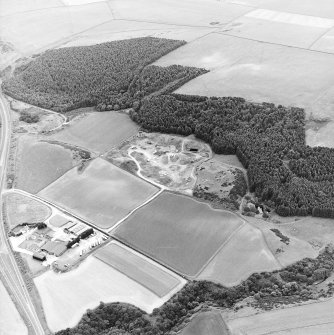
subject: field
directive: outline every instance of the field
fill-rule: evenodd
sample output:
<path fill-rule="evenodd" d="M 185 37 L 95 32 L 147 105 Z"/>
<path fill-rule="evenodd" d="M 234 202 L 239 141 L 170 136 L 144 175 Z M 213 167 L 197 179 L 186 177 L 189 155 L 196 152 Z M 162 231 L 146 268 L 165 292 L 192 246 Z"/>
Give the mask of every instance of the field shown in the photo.
<path fill-rule="evenodd" d="M 7 335 L 27 335 L 28 331 L 15 306 L 5 288 L 0 280 L 0 334 Z"/>
<path fill-rule="evenodd" d="M 217 251 L 220 247 L 243 222 L 235 215 L 225 211 L 213 210 L 207 204 L 199 202 L 190 198 L 166 192 L 164 192 L 155 199 L 137 211 L 116 228 L 113 234 L 148 255 L 159 261 L 188 276 L 195 276 Z"/>
<path fill-rule="evenodd" d="M 93 45 L 97 43 L 101 43 L 110 41 L 126 39 L 149 36 L 154 37 L 190 41 L 213 31 L 214 27 L 207 27 L 203 26 L 199 27 L 193 26 L 194 27 L 184 26 L 176 26 L 172 24 L 125 20 L 112 20 L 89 30 L 75 37 L 61 46 L 62 47 L 76 46 Z"/>
<path fill-rule="evenodd" d="M 157 192 L 157 188 L 118 168 L 98 157 L 90 163 L 82 172 L 75 168 L 69 171 L 55 182 L 44 189 L 38 195 L 61 206 L 95 224 L 102 228 L 106 229 L 111 227 L 118 221 Z"/>
<path fill-rule="evenodd" d="M 109 302 L 125 302 L 130 303 L 150 313 L 155 308 L 163 304 L 168 298 L 161 299 L 150 291 L 131 279 L 94 257 L 89 257 L 78 268 L 63 274 L 57 274 L 50 271 L 34 279 L 36 285 L 40 294 L 48 325 L 52 331 L 55 331 L 76 325 L 86 310 L 94 308 L 98 305 L 100 301 Z"/>
<path fill-rule="evenodd" d="M 233 286 L 238 284 L 243 280 L 247 279 L 250 274 L 257 272 L 272 271 L 281 267 L 268 248 L 260 230 L 253 228 L 251 225 L 247 224 L 237 231 L 233 236 L 212 260 L 200 274 L 197 279 L 208 280 L 220 283 L 225 286 Z"/>
<path fill-rule="evenodd" d="M 334 314 L 334 303 L 333 298 L 327 301 L 312 303 L 305 305 L 275 310 L 245 317 L 238 318 L 227 321 L 227 323 L 232 335 L 263 335 L 267 334 L 288 335 L 329 335 L 334 333 L 334 324 L 333 320 Z"/>
<path fill-rule="evenodd" d="M 100 249 L 94 255 L 99 259 L 140 284 L 148 289 L 160 297 L 163 297 L 171 291 L 177 286 L 181 284 L 181 280 L 171 273 L 168 272 L 151 261 L 133 252 L 129 249 L 117 243 L 114 242 Z"/>
<path fill-rule="evenodd" d="M 125 142 L 124 145 L 108 152 L 106 159 L 116 165 L 126 169 L 126 166 L 135 166 L 136 172 L 139 176 L 147 179 L 167 189 L 191 194 L 196 180 L 194 174 L 195 167 L 206 159 L 210 158 L 211 152 L 210 147 L 206 144 L 191 137 L 185 137 L 154 133 L 140 133 L 129 142 Z"/>
<path fill-rule="evenodd" d="M 165 66 L 172 64 L 177 64 L 190 66 L 203 67 L 211 71 L 187 83 L 175 92 L 181 93 L 214 96 L 239 96 L 254 102 L 267 102 L 304 107 L 308 116 L 312 114 L 317 119 L 331 118 L 331 112 L 334 106 L 333 93 L 334 82 L 333 77 L 334 59 L 333 55 L 301 49 L 265 43 L 218 33 L 212 33 L 189 44 L 161 58 L 154 64 Z M 311 129 L 307 131 L 307 142 L 314 145 L 334 146 L 332 136 L 327 136 L 332 126 L 332 122 L 316 131 Z M 308 64 L 317 64 L 317 66 L 310 68 Z M 308 85 L 309 81 L 313 83 L 311 89 Z"/>
<path fill-rule="evenodd" d="M 54 181 L 74 166 L 72 156 L 71 150 L 66 149 L 61 146 L 52 144 L 46 142 L 36 141 L 33 137 L 25 136 L 19 139 L 16 168 L 16 178 L 15 187 L 31 193 L 36 193 L 38 192 Z"/>
<path fill-rule="evenodd" d="M 209 312 L 203 312 L 194 317 L 190 323 L 181 333 L 181 335 L 230 335 L 224 321 L 220 313 L 218 312 L 211 311 Z"/>
<path fill-rule="evenodd" d="M 34 223 L 43 221 L 47 219 L 51 214 L 51 209 L 44 204 L 40 202 L 20 194 L 16 193 L 10 193 L 6 195 L 6 204 L 7 214 L 9 218 L 9 223 L 11 228 L 23 223 Z"/>
<path fill-rule="evenodd" d="M 93 151 L 99 152 L 103 152 L 119 144 L 129 137 L 137 133 L 139 127 L 129 118 L 128 114 L 115 112 L 92 112 L 77 120 L 74 119 L 68 126 L 51 137 L 52 139 L 86 148 Z"/>
<path fill-rule="evenodd" d="M 40 1 L 36 4 L 36 1 L 27 1 L 27 8 L 25 12 L 15 13 L 15 16 L 11 15 L 6 16 L 1 19 L 0 30 L 4 40 L 12 43 L 22 54 L 33 53 L 60 43 L 71 36 L 112 19 L 112 16 L 106 1 L 78 6 L 63 6 L 62 2 L 58 1 L 51 2 L 46 6 Z M 4 11 L 12 11 L 7 2 L 4 6 Z M 42 9 L 33 11 L 28 9 L 35 7 L 35 4 Z M 20 1 L 19 6 L 17 3 L 15 7 L 24 8 L 21 4 L 25 2 Z M 53 7 L 43 9 L 40 7 Z"/>

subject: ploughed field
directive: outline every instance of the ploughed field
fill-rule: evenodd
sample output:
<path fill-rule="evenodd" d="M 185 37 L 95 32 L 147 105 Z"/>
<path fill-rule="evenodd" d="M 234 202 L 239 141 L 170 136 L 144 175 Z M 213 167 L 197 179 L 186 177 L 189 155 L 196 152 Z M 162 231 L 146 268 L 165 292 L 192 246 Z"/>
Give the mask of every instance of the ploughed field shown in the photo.
<path fill-rule="evenodd" d="M 113 242 L 94 253 L 96 257 L 99 259 L 145 287 L 160 297 L 163 297 L 176 287 L 182 283 L 177 277 L 161 267 L 158 266 L 151 261 L 135 253 L 129 249 L 117 243 Z"/>
<path fill-rule="evenodd" d="M 187 197 L 166 192 L 164 192 L 149 203 L 138 210 L 128 218 L 111 233 L 130 245 L 162 263 L 167 265 L 179 272 L 188 276 L 195 276 L 206 264 L 210 259 L 230 237 L 236 229 L 242 225 L 242 220 L 234 214 L 226 211 L 213 210 L 210 206 Z"/>
<path fill-rule="evenodd" d="M 105 112 L 101 113 L 97 112 L 91 112 L 78 120 L 73 120 L 68 127 L 63 129 L 51 137 L 53 139 L 62 142 L 64 142 L 98 152 L 103 152 L 120 143 L 129 137 L 137 133 L 138 127 L 125 113 L 109 112 Z"/>
<path fill-rule="evenodd" d="M 69 171 L 55 182 L 51 184 L 40 192 L 38 195 L 66 209 L 104 229 L 112 227 L 116 222 L 124 217 L 132 210 L 153 196 L 158 190 L 156 187 L 120 169 L 101 158 L 97 158 L 89 163 L 81 172 L 76 168 Z"/>

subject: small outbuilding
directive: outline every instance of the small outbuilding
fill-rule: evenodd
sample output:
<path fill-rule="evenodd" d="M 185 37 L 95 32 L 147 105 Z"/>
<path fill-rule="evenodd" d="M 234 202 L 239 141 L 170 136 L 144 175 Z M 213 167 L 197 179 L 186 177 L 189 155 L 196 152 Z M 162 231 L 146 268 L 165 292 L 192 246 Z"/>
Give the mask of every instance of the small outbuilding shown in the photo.
<path fill-rule="evenodd" d="M 36 252 L 33 254 L 33 259 L 40 261 L 45 261 L 46 259 L 46 255 L 42 253 Z"/>

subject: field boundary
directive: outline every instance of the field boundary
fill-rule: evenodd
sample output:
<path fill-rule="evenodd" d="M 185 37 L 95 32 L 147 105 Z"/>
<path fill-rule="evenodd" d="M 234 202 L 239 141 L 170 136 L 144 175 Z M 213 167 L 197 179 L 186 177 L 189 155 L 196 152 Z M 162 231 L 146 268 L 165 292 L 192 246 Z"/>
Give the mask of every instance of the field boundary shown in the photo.
<path fill-rule="evenodd" d="M 166 273 L 167 275 L 171 276 L 177 280 L 177 283 L 173 286 L 172 286 L 168 292 L 162 295 L 161 295 L 152 289 L 147 285 L 144 283 L 137 280 L 136 280 L 135 276 L 132 276 L 123 271 L 117 267 L 105 261 L 101 258 L 95 255 L 97 251 L 93 256 L 107 265 L 110 266 L 130 279 L 134 281 L 140 285 L 144 287 L 154 294 L 161 298 L 165 297 L 167 295 L 180 285 L 182 283 L 180 279 L 176 277 L 174 273 L 173 274 L 168 272 L 164 269 L 162 267 L 160 264 L 154 264 L 153 260 L 149 259 L 145 256 L 126 246 L 117 241 L 111 241 L 111 242 L 107 244 L 114 244 L 119 246 L 132 253 L 136 256 L 141 258 L 148 263 L 155 267 L 161 271 Z M 103 246 L 106 247 L 107 245 Z"/>

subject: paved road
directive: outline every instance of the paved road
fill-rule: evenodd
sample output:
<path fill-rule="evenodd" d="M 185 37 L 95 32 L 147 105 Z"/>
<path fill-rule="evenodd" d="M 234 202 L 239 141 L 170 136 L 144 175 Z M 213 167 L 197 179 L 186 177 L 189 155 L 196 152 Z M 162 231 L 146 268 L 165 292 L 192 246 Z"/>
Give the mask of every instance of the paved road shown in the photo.
<path fill-rule="evenodd" d="M 11 118 L 9 108 L 6 101 L 0 92 L 0 114 L 2 126 L 1 125 L 0 164 L 0 246 L 0 271 L 3 277 L 4 282 L 17 302 L 20 306 L 25 318 L 28 322 L 27 326 L 31 329 L 31 333 L 38 335 L 44 335 L 45 332 L 36 313 L 35 309 L 30 297 L 27 289 L 13 255 L 9 244 L 4 226 L 2 208 L 3 201 L 2 196 L 3 191 L 6 187 L 6 169 L 8 160 L 11 132 Z"/>

